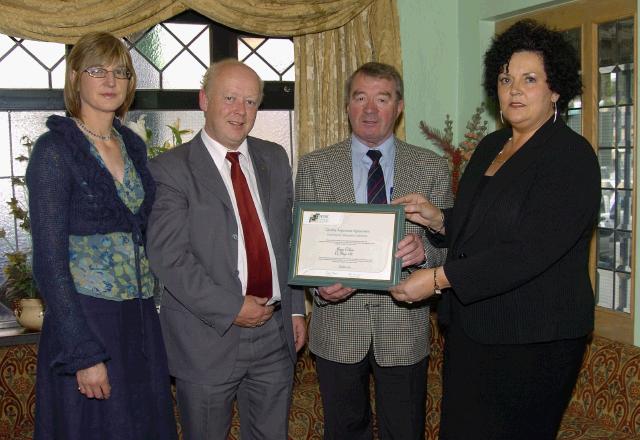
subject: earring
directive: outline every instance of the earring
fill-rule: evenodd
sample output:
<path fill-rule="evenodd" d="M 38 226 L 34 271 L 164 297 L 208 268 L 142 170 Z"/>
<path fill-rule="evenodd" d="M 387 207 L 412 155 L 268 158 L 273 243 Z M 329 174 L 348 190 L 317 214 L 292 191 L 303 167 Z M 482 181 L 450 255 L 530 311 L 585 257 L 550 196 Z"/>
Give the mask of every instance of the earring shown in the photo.
<path fill-rule="evenodd" d="M 552 101 L 554 109 L 554 116 L 553 123 L 555 123 L 557 118 L 557 105 L 555 101 Z"/>
<path fill-rule="evenodd" d="M 504 125 L 505 121 L 504 123 L 503 113 L 501 109 L 500 111 L 500 118 L 503 125 Z"/>

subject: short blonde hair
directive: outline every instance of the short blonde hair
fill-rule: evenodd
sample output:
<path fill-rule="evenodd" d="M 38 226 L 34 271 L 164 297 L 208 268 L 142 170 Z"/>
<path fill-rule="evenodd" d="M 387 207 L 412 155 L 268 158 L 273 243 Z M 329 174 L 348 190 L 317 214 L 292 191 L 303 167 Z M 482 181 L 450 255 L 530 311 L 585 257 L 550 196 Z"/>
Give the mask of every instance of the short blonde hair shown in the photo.
<path fill-rule="evenodd" d="M 210 91 L 209 89 L 212 82 L 215 77 L 220 69 L 221 68 L 227 66 L 242 66 L 254 72 L 259 82 L 260 96 L 258 101 L 262 102 L 264 86 L 264 82 L 259 76 L 252 68 L 238 60 L 233 58 L 228 58 L 212 63 L 205 73 L 202 80 L 201 86 L 204 91 L 208 95 Z"/>
<path fill-rule="evenodd" d="M 121 40 L 107 32 L 92 32 L 81 37 L 73 47 L 67 58 L 64 94 L 65 105 L 68 112 L 75 117 L 79 117 L 81 106 L 79 91 L 79 85 L 83 71 L 89 67 L 102 65 L 121 64 L 131 72 L 131 77 L 128 81 L 128 85 L 124 102 L 116 111 L 116 116 L 123 118 L 134 98 L 137 80 L 131 57 L 127 48 Z M 74 78 L 73 72 L 77 73 Z"/>

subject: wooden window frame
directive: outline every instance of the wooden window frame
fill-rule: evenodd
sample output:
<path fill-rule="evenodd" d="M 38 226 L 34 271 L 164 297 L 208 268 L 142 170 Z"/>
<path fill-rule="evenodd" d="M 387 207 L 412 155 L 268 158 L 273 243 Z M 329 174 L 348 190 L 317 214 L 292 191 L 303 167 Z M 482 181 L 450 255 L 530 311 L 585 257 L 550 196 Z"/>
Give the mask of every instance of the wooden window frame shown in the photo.
<path fill-rule="evenodd" d="M 637 84 L 637 23 L 636 0 L 580 0 L 566 4 L 540 9 L 504 19 L 496 22 L 496 33 L 500 33 L 519 20 L 529 18 L 539 21 L 559 30 L 566 30 L 579 27 L 582 33 L 581 56 L 584 90 L 582 100 L 582 118 L 583 136 L 588 139 L 596 150 L 598 146 L 598 108 L 596 100 L 598 95 L 598 76 L 593 72 L 598 72 L 597 44 L 598 40 L 598 25 L 616 20 L 633 17 L 634 21 L 634 84 Z M 632 228 L 632 253 L 631 260 L 633 264 L 631 275 L 630 304 L 630 313 L 623 313 L 596 306 L 595 313 L 595 333 L 619 341 L 632 344 L 634 339 L 635 299 L 635 267 L 637 263 L 635 251 L 636 235 L 635 219 L 636 215 L 637 166 L 634 160 L 634 183 L 632 191 L 632 206 L 635 224 Z M 592 286 L 595 282 L 596 264 L 596 245 L 594 237 L 591 243 L 591 249 L 589 265 Z M 634 90 L 634 121 L 637 120 L 637 90 Z M 638 149 L 637 140 L 637 124 L 634 124 L 634 149 Z"/>

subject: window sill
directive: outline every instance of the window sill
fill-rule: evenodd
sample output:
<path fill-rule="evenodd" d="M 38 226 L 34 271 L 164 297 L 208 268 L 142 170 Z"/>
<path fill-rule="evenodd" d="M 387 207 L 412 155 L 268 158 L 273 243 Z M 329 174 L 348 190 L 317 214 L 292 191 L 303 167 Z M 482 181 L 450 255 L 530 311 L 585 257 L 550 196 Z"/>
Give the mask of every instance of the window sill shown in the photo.
<path fill-rule="evenodd" d="M 40 336 L 40 332 L 36 332 L 28 331 L 21 327 L 16 328 L 0 329 L 0 347 L 15 345 L 32 344 L 37 344 Z"/>

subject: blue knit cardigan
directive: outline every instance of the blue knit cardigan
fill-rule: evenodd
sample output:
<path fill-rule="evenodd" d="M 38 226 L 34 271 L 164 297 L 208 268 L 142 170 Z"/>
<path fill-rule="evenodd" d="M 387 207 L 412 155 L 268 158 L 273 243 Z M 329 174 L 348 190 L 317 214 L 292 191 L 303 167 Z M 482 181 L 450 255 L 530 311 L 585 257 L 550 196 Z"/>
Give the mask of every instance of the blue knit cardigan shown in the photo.
<path fill-rule="evenodd" d="M 142 139 L 115 118 L 113 125 L 122 137 L 128 154 L 140 177 L 145 193 L 144 200 L 137 213 L 131 212 L 118 196 L 113 177 L 90 152 L 90 143 L 72 119 L 52 114 L 47 121 L 48 131 L 39 138 L 34 146 L 26 172 L 32 233 L 34 278 L 46 304 L 43 332 L 53 333 L 45 340 L 52 341 L 55 347 L 50 347 L 56 354 L 49 365 L 61 374 L 73 374 L 77 371 L 107 360 L 108 356 L 99 340 L 89 327 L 77 298 L 76 291 L 69 267 L 69 235 L 89 235 L 116 232 L 131 233 L 135 244 L 143 247 L 147 220 L 155 197 L 155 184 L 146 166 L 147 155 L 146 146 Z"/>

